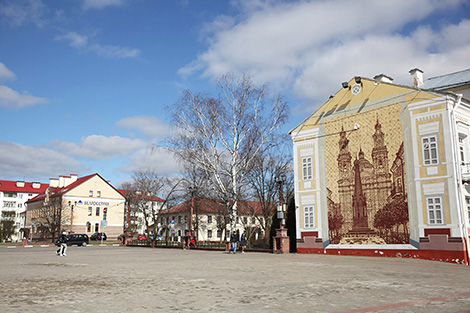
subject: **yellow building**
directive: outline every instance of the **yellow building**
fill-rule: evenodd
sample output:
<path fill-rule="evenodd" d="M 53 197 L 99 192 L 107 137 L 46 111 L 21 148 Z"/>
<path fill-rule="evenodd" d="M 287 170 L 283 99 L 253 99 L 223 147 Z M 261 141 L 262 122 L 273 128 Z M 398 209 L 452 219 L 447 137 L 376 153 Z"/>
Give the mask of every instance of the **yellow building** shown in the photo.
<path fill-rule="evenodd" d="M 105 232 L 109 239 L 116 239 L 123 231 L 125 197 L 97 173 L 79 178 L 75 175 L 65 176 L 50 179 L 50 183 L 46 191 L 27 202 L 26 220 L 25 225 L 30 231 L 27 237 L 35 240 L 57 238 L 58 233 L 63 229 L 68 233 L 86 234 L 90 235 L 96 232 Z"/>
<path fill-rule="evenodd" d="M 470 101 L 444 88 L 424 89 L 419 87 L 422 83 L 422 71 L 415 69 L 411 71 L 413 87 L 394 84 L 391 78 L 384 75 L 378 75 L 372 79 L 357 77 L 342 84 L 342 88 L 310 116 L 290 132 L 294 145 L 295 192 L 297 227 L 297 252 L 302 253 L 324 253 L 364 255 L 405 256 L 460 262 L 468 262 L 467 243 L 468 239 L 470 195 L 461 165 L 469 160 Z"/>

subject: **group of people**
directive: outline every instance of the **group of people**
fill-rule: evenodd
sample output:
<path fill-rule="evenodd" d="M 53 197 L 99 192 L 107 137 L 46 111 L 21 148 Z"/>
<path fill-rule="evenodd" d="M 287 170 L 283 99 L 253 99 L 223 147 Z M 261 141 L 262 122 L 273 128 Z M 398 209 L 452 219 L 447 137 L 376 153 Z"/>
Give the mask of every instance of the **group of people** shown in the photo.
<path fill-rule="evenodd" d="M 231 251 L 233 251 L 233 254 L 236 254 L 238 238 L 236 231 L 233 231 L 230 238 L 231 246 L 228 252 L 230 254 Z M 245 253 L 246 244 L 247 244 L 246 234 L 247 233 L 243 232 L 240 239 L 240 244 L 242 253 Z"/>

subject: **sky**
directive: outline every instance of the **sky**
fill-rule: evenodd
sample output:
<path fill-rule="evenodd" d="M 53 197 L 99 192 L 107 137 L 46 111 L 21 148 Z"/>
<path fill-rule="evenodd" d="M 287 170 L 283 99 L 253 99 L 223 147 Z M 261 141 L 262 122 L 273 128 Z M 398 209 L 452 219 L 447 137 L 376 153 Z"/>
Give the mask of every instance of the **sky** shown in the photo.
<path fill-rule="evenodd" d="M 131 179 L 135 171 L 154 167 L 161 175 L 179 173 L 178 163 L 162 146 L 164 138 L 170 133 L 168 107 L 177 102 L 185 89 L 197 92 L 214 92 L 216 78 L 230 72 L 236 75 L 249 74 L 257 85 L 267 84 L 272 94 L 281 94 L 290 106 L 290 119 L 283 129 L 286 133 L 301 122 L 341 87 L 341 83 L 357 76 L 372 78 L 379 73 L 393 78 L 396 84 L 411 85 L 409 70 L 419 67 L 427 78 L 470 68 L 470 0 L 407 0 L 387 1 L 365 0 L 292 1 L 278 0 L 88 0 L 0 0 L 0 179 L 48 182 L 49 178 L 72 174 L 82 176 L 98 173 L 117 187 Z"/>

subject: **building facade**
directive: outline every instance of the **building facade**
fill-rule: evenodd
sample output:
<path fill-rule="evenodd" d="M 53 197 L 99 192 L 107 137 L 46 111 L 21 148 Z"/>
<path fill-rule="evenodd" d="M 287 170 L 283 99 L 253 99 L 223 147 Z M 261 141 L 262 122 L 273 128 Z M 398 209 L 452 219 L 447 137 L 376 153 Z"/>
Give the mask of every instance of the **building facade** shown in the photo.
<path fill-rule="evenodd" d="M 12 227 L 12 235 L 6 239 L 4 234 L 4 240 L 21 241 L 24 236 L 25 216 L 26 207 L 25 203 L 30 199 L 44 192 L 49 185 L 36 182 L 12 181 L 0 180 L 0 204 L 1 212 L 0 221 L 5 223 L 5 227 Z M 8 224 L 12 226 L 7 226 Z"/>
<path fill-rule="evenodd" d="M 33 240 L 41 240 L 56 238 L 58 233 L 63 230 L 69 233 L 85 234 L 90 235 L 97 232 L 105 232 L 109 239 L 115 239 L 123 233 L 124 219 L 124 210 L 125 198 L 120 192 L 98 174 L 94 174 L 78 178 L 77 175 L 62 176 L 50 179 L 49 187 L 41 194 L 27 202 L 26 227 L 29 231 L 29 238 Z"/>
<path fill-rule="evenodd" d="M 470 196 L 470 186 L 466 185 L 462 164 L 469 162 L 470 100 L 442 88 L 423 89 L 422 71 L 415 69 L 411 71 L 413 86 L 395 85 L 390 77 L 379 75 L 372 79 L 357 77 L 342 84 L 342 88 L 302 123 L 290 132 L 294 145 L 295 192 L 297 227 L 297 252 L 302 253 L 323 253 L 367 255 L 405 256 L 459 262 L 468 262 L 468 244 Z M 459 91 L 466 88 L 459 84 Z"/>
<path fill-rule="evenodd" d="M 169 237 L 174 240 L 181 240 L 181 237 L 186 235 L 192 228 L 193 234 L 197 241 L 210 242 L 220 242 L 226 240 L 228 232 L 230 232 L 230 219 L 227 206 L 221 200 L 213 199 L 194 198 L 194 199 L 186 201 L 162 212 L 159 219 L 160 230 L 159 234 L 165 237 Z M 255 240 L 264 237 L 264 231 L 262 226 L 265 222 L 262 213 L 261 207 L 259 203 L 254 201 L 239 201 L 237 204 L 237 213 L 236 229 L 240 234 L 245 232 Z M 190 223 L 191 211 L 192 213 L 192 222 Z"/>

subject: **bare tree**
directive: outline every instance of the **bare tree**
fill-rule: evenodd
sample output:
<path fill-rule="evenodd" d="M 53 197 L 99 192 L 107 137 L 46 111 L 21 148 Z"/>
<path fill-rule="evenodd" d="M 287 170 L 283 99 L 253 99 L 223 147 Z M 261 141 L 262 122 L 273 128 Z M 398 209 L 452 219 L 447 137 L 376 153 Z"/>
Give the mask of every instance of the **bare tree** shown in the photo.
<path fill-rule="evenodd" d="M 155 169 L 146 169 L 148 170 L 135 171 L 133 179 L 133 185 L 135 193 L 134 198 L 135 204 L 137 208 L 143 215 L 143 221 L 145 225 L 147 236 L 150 237 L 150 233 L 153 233 L 152 245 L 155 241 L 157 232 L 157 222 L 161 213 L 173 199 L 176 190 L 180 183 L 180 179 L 173 179 L 166 177 L 159 176 Z M 164 198 L 158 198 L 159 195 Z"/>
<path fill-rule="evenodd" d="M 269 235 L 269 230 L 271 226 L 273 210 L 279 202 L 279 184 L 275 180 L 283 175 L 287 176 L 283 188 L 283 199 L 286 204 L 291 188 L 288 186 L 293 186 L 292 163 L 290 156 L 271 152 L 273 151 L 257 156 L 248 176 L 250 186 L 253 193 L 253 198 L 258 202 L 259 206 L 253 207 L 248 206 L 248 210 L 252 210 L 251 215 L 256 217 L 260 225 L 265 236 Z M 255 210 L 261 210 L 261 214 L 256 214 Z"/>
<path fill-rule="evenodd" d="M 279 128 L 286 122 L 288 107 L 280 96 L 268 100 L 267 88 L 263 86 L 259 88 L 255 87 L 250 77 L 245 75 L 237 81 L 231 73 L 220 77 L 217 85 L 219 92 L 218 98 L 203 94 L 195 94 L 187 90 L 176 104 L 170 108 L 172 115 L 172 123 L 178 130 L 175 136 L 170 140 L 171 148 L 179 158 L 185 162 L 192 164 L 206 175 L 207 179 L 211 181 L 219 198 L 226 200 L 234 205 L 231 209 L 231 228 L 235 229 L 236 218 L 237 214 L 236 204 L 240 197 L 246 181 L 246 174 L 252 166 L 256 156 L 280 142 Z"/>
<path fill-rule="evenodd" d="M 15 216 L 16 212 L 13 210 L 5 210 L 1 212 L 0 228 L 2 229 L 3 237 L 5 239 L 11 239 L 15 232 L 16 227 L 15 224 Z"/>

